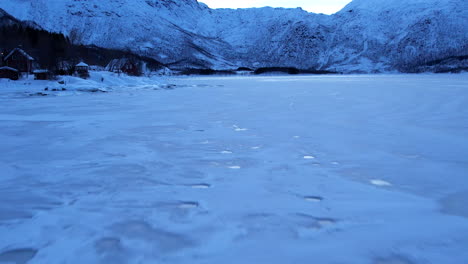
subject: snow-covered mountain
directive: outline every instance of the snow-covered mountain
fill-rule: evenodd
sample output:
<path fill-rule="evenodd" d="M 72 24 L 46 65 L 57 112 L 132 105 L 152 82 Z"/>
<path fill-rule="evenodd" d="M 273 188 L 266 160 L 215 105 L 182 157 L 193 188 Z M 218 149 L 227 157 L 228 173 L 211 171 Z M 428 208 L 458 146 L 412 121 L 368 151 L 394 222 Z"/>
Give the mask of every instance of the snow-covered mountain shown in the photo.
<path fill-rule="evenodd" d="M 4 10 L 1 7 L 0 10 L 0 27 L 13 26 L 18 26 L 29 27 L 35 29 L 41 29 L 40 26 L 33 22 L 29 21 L 22 21 L 14 17 L 9 14 Z"/>
<path fill-rule="evenodd" d="M 47 30 L 67 34 L 74 43 L 93 44 L 108 48 L 130 50 L 139 54 L 152 57 L 174 67 L 202 67 L 221 68 L 279 66 L 286 66 L 344 71 L 382 71 L 398 69 L 408 69 L 414 65 L 437 59 L 468 54 L 468 1 L 461 0 L 355 0 L 338 13 L 331 15 L 309 13 L 301 9 L 264 8 L 242 9 L 211 9 L 195 0 L 1 0 L 0 7 L 18 19 L 33 21 Z"/>

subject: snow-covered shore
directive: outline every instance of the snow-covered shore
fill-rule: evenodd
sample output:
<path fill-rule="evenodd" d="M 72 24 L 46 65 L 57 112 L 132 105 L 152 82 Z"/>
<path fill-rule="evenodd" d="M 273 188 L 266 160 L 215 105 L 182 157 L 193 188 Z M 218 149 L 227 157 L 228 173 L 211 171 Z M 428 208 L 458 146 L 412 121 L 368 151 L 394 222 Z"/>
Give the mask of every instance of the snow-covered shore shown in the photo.
<path fill-rule="evenodd" d="M 18 96 L 20 87 L 1 87 L 0 97 L 0 263 L 56 264 L 73 263 L 172 263 L 312 263 L 329 264 L 344 263 L 377 264 L 459 264 L 468 259 L 468 183 L 466 174 L 468 170 L 468 74 L 454 75 L 271 76 L 255 77 L 175 77 L 163 81 L 159 79 L 104 76 L 104 83 L 97 74 L 87 81 L 68 79 L 66 93 L 80 93 L 79 96 Z M 59 84 L 33 82 L 26 91 L 60 88 Z M 79 87 L 111 89 L 109 93 L 80 92 Z"/>
<path fill-rule="evenodd" d="M 58 76 L 56 80 L 34 80 L 33 74 L 16 81 L 5 79 L 0 79 L 0 96 L 7 97 L 14 95 L 19 96 L 47 96 L 45 95 L 55 96 L 74 95 L 91 92 L 107 92 L 124 90 L 126 91 L 134 89 L 148 89 L 164 87 L 166 77 L 156 75 L 151 77 L 137 77 L 103 71 L 91 71 L 90 78 L 86 79 L 70 76 Z"/>

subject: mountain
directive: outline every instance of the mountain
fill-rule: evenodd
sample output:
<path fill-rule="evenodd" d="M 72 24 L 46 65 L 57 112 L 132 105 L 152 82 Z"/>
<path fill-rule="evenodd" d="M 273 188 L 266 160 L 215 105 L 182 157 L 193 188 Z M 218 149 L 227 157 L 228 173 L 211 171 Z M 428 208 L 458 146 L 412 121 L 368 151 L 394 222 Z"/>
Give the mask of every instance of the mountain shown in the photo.
<path fill-rule="evenodd" d="M 9 14 L 4 10 L 0 7 L 0 27 L 6 27 L 19 26 L 28 27 L 36 29 L 41 29 L 41 27 L 35 23 L 30 21 L 22 21 L 14 17 Z"/>
<path fill-rule="evenodd" d="M 212 9 L 194 0 L 2 0 L 0 7 L 18 19 L 32 21 L 49 31 L 64 33 L 75 44 L 95 45 L 106 48 L 126 50 L 161 61 L 173 68 L 185 68 L 189 67 L 222 69 L 241 67 L 294 67 L 306 69 L 334 70 L 346 72 L 401 71 L 412 71 L 422 64 L 456 56 L 468 56 L 468 1 L 461 0 L 355 0 L 338 13 L 331 15 L 309 13 L 301 9 L 265 8 L 239 9 Z"/>

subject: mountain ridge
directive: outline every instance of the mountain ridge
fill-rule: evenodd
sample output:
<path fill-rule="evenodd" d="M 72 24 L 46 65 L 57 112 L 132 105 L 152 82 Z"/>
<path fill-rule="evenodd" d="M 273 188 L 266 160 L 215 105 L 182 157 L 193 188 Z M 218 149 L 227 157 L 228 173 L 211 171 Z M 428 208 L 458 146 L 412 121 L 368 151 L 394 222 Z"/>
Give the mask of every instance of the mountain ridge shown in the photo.
<path fill-rule="evenodd" d="M 446 57 L 468 55 L 468 4 L 463 0 L 409 0 L 404 6 L 398 0 L 355 0 L 334 15 L 313 14 L 301 9 L 269 8 L 235 9 L 211 9 L 195 0 L 132 0 L 79 0 L 3 0 L 0 6 L 16 18 L 33 21 L 47 30 L 65 34 L 75 43 L 132 51 L 137 54 L 154 58 L 174 68 L 205 68 L 224 69 L 240 67 L 271 67 L 275 66 L 348 72 L 369 72 L 410 71 L 416 65 Z"/>

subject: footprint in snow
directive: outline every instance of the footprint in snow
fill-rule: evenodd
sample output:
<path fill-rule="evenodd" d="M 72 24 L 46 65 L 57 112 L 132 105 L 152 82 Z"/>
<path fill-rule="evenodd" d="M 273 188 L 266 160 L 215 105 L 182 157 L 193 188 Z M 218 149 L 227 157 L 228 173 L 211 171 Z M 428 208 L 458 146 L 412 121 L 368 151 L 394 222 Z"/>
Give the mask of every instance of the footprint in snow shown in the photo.
<path fill-rule="evenodd" d="M 297 213 L 296 216 L 298 221 L 300 225 L 307 229 L 313 229 L 315 230 L 320 229 L 327 228 L 334 225 L 338 223 L 338 220 L 333 218 L 325 217 L 317 217 L 306 214 L 301 213 Z"/>
<path fill-rule="evenodd" d="M 199 203 L 198 202 L 194 202 L 191 201 L 187 202 L 181 202 L 178 206 L 179 209 L 192 209 L 197 208 L 199 207 Z"/>
<path fill-rule="evenodd" d="M 305 201 L 310 202 L 317 203 L 323 201 L 323 198 L 319 196 L 307 196 L 303 197 Z"/>
<path fill-rule="evenodd" d="M 211 186 L 212 185 L 208 184 L 202 183 L 204 184 L 196 184 L 190 185 L 191 188 L 196 189 L 207 189 L 211 187 Z"/>
<path fill-rule="evenodd" d="M 241 128 L 236 125 L 233 125 L 234 130 L 238 132 L 245 131 L 249 130 L 246 128 Z"/>

